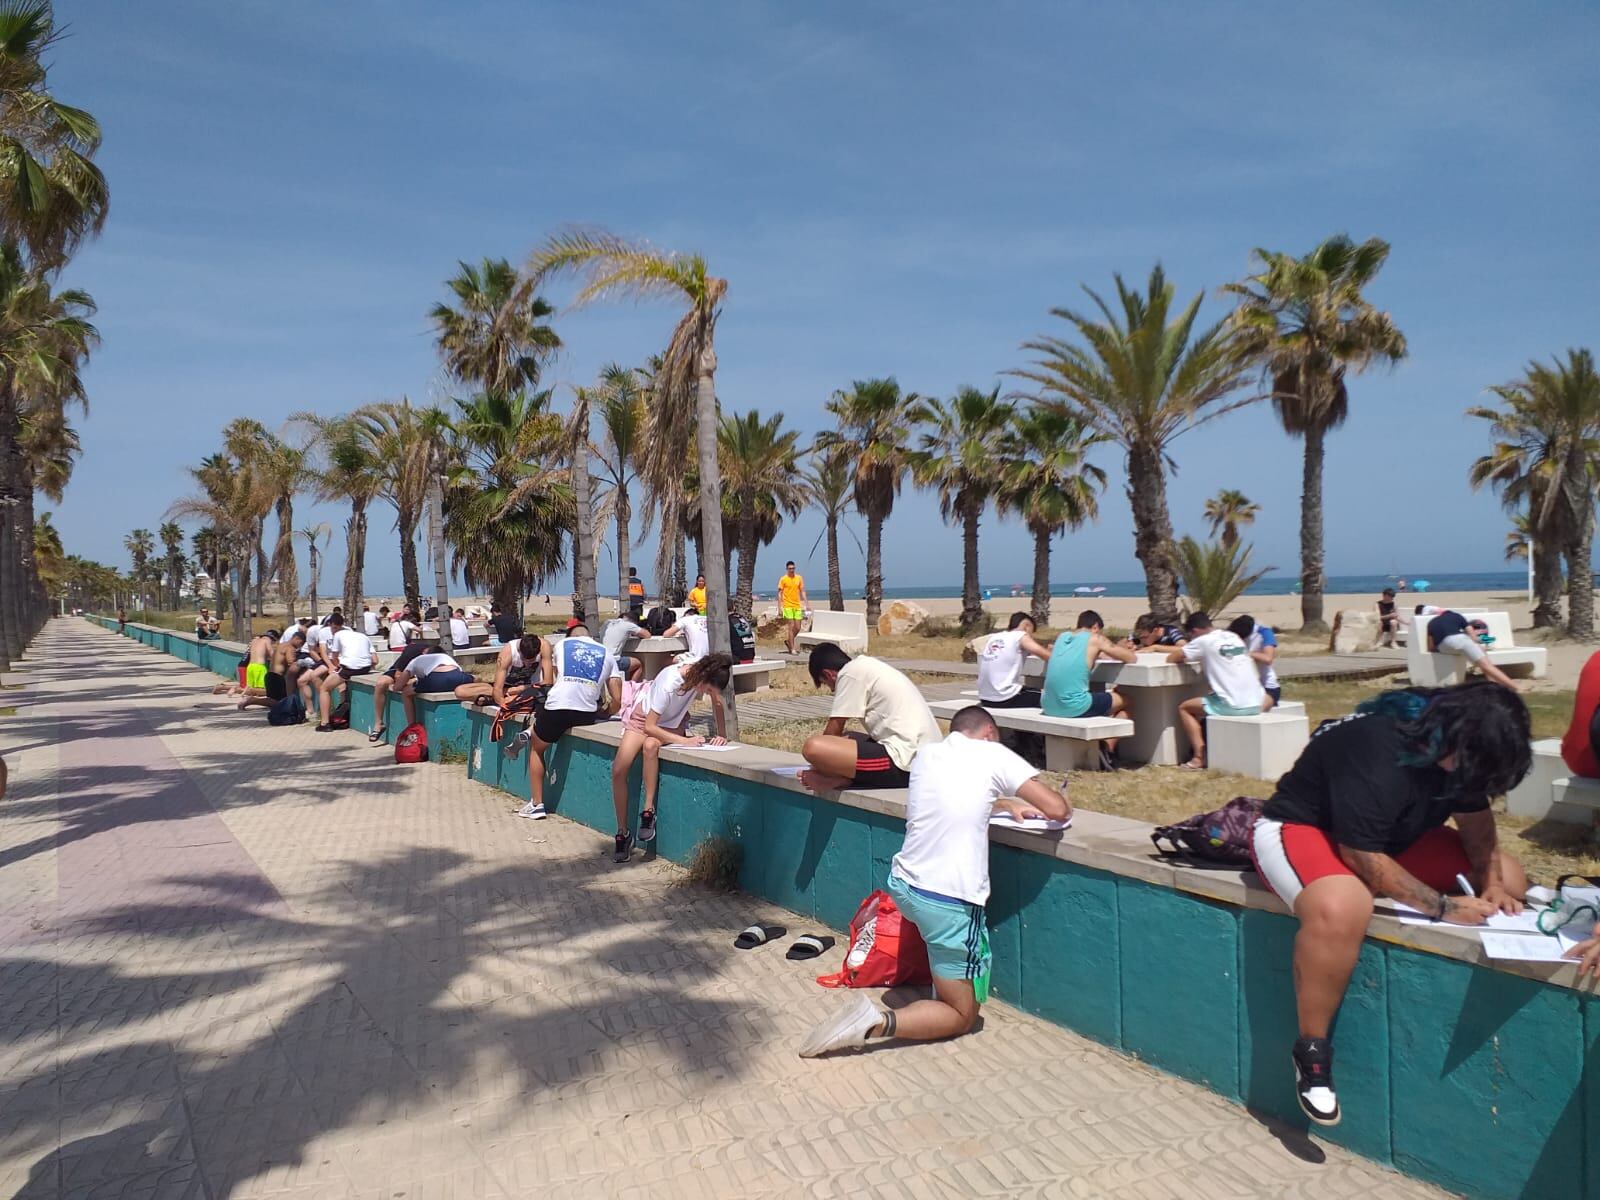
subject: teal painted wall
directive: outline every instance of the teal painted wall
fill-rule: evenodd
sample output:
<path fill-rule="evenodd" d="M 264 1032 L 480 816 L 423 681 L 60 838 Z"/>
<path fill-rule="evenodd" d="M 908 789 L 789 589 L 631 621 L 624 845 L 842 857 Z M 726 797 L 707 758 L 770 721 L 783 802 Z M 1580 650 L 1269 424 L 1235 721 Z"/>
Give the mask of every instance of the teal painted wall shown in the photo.
<path fill-rule="evenodd" d="M 1367 942 L 1335 1028 L 1343 1125 L 1315 1135 L 1467 1195 L 1497 1199 L 1600 1195 L 1600 1072 L 1585 1069 L 1600 1062 L 1600 998 L 1376 940 Z M 1298 925 L 1282 914 L 1240 908 L 997 844 L 992 850 L 990 920 L 997 997 L 1196 1082 L 1302 1130 L 1289 1056 L 1296 1028 L 1289 954 Z M 742 846 L 741 883 L 746 889 L 835 928 L 845 928 L 861 898 L 883 883 L 904 835 L 901 821 L 681 763 L 662 763 L 657 853 L 683 864 L 709 835 L 728 837 Z M 610 792 L 611 745 L 567 736 L 548 756 L 547 801 L 551 810 L 609 835 L 615 825 Z M 522 799 L 528 795 L 526 755 L 510 760 L 488 737 L 491 718 L 453 702 L 420 702 L 431 745 L 456 744 L 468 750 L 470 776 Z M 231 678 L 238 651 L 191 643 L 216 673 Z M 371 723 L 371 689 L 357 686 L 352 708 L 358 729 Z M 636 817 L 640 783 L 637 763 L 630 775 L 630 822 Z M 398 700 L 390 702 L 391 737 L 402 721 Z M 184 639 L 174 638 L 170 648 L 185 658 Z"/>

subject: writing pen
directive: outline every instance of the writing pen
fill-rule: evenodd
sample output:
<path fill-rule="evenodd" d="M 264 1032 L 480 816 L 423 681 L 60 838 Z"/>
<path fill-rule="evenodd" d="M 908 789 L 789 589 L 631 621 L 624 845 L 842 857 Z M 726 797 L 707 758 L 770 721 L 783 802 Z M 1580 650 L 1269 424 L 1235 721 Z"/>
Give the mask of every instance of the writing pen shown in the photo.
<path fill-rule="evenodd" d="M 1456 876 L 1456 880 L 1464 895 L 1470 897 L 1476 897 L 1476 893 L 1470 882 L 1464 874 L 1458 873 Z"/>

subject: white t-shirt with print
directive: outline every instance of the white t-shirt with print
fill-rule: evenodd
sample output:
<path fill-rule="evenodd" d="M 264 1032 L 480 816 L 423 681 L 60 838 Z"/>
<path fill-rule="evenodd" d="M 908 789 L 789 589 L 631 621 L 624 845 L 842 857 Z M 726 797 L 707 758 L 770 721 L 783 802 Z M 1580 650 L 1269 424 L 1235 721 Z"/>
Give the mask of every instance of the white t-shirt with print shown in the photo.
<path fill-rule="evenodd" d="M 978 694 L 980 701 L 998 702 L 1012 700 L 1023 688 L 1023 671 L 1028 655 L 1022 648 L 1021 643 L 1026 634 L 1025 630 L 1018 629 L 993 634 L 986 638 L 978 655 Z"/>
<path fill-rule="evenodd" d="M 990 890 L 988 829 L 995 799 L 1012 795 L 1039 771 L 1003 744 L 951 733 L 947 738 L 923 745 L 910 768 L 909 793 L 905 812 L 906 832 L 902 849 L 892 860 L 891 873 L 914 887 L 980 906 L 986 903 Z"/>
<path fill-rule="evenodd" d="M 678 623 L 687 647 L 686 651 L 678 656 L 678 661 L 687 665 L 710 654 L 709 635 L 706 616 L 701 615 L 685 615 Z"/>
<path fill-rule="evenodd" d="M 902 673 L 880 660 L 867 655 L 859 655 L 839 671 L 830 718 L 859 719 L 870 738 L 884 746 L 892 761 L 903 770 L 909 770 L 919 746 L 940 740 L 939 727 L 926 701 L 913 683 Z"/>
<path fill-rule="evenodd" d="M 1183 647 L 1185 660 L 1201 664 L 1210 691 L 1226 704 L 1236 708 L 1259 707 L 1264 701 L 1264 692 L 1256 662 L 1250 658 L 1245 644 L 1236 634 L 1224 629 L 1215 629 L 1191 640 Z"/>
<path fill-rule="evenodd" d="M 598 640 L 582 636 L 567 636 L 553 646 L 552 653 L 556 676 L 545 701 L 546 708 L 567 711 L 591 711 L 596 710 L 607 683 L 616 670 L 616 660 Z"/>
<path fill-rule="evenodd" d="M 371 644 L 366 635 L 352 629 L 342 628 L 336 633 L 332 633 L 328 639 L 329 649 L 338 656 L 339 665 L 343 668 L 355 670 L 371 667 L 373 663 Z"/>
<path fill-rule="evenodd" d="M 677 730 L 683 726 L 698 693 L 696 689 L 683 690 L 684 667 L 674 664 L 662 669 L 650 683 L 648 693 L 643 699 L 646 714 L 653 712 L 657 714 L 657 723 L 662 729 Z"/>

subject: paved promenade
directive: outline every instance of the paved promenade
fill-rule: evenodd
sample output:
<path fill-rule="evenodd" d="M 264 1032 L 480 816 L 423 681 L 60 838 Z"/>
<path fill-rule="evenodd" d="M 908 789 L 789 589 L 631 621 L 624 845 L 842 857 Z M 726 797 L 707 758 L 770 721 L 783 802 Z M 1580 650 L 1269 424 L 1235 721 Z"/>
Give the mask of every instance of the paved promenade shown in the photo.
<path fill-rule="evenodd" d="M 1419 1198 L 1441 1194 L 1291 1131 L 1270 1129 L 1231 1103 L 996 1003 L 978 1033 L 948 1044 L 894 1047 L 809 1063 L 793 1055 L 798 1038 L 836 999 L 813 984 L 817 965 L 785 962 L 782 944 L 740 954 L 730 941 L 752 919 L 780 920 L 795 934 L 813 926 L 757 902 L 687 889 L 669 864 L 611 865 L 607 838 L 562 820 L 516 821 L 508 798 L 467 781 L 461 765 L 403 767 L 359 736 L 267 727 L 262 710 L 240 715 L 208 692 L 215 678 L 80 621 L 55 620 L 40 640 L 39 666 L 5 678 L 27 690 L 0 692 L 0 750 L 11 765 L 12 794 L 0 807 L 0 1196 L 220 1200 L 224 1198 L 677 1197 L 1127 1197 L 1141 1200 Z"/>

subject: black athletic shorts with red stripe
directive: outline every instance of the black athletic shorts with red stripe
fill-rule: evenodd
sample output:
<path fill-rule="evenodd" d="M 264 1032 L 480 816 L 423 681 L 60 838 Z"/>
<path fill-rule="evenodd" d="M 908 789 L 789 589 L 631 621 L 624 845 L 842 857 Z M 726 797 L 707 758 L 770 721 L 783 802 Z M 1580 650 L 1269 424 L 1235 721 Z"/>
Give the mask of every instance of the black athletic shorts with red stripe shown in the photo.
<path fill-rule="evenodd" d="M 860 732 L 848 731 L 844 734 L 856 743 L 856 769 L 850 785 L 860 788 L 897 788 L 909 786 L 909 774 L 894 763 L 884 746 Z"/>

